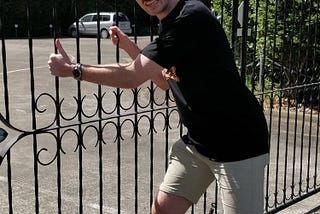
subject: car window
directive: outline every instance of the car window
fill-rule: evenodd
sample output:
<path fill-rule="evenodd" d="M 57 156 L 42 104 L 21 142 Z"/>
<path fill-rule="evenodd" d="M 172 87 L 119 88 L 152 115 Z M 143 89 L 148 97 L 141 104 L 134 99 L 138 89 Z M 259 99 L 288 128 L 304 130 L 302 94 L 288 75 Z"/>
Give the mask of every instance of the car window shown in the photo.
<path fill-rule="evenodd" d="M 101 20 L 104 21 L 110 21 L 110 15 L 102 15 Z"/>
<path fill-rule="evenodd" d="M 83 22 L 88 22 L 92 21 L 93 17 L 93 15 L 87 15 L 89 16 L 85 16 L 80 20 Z"/>
<path fill-rule="evenodd" d="M 124 14 L 119 13 L 118 15 L 118 19 L 120 22 L 123 21 L 128 21 L 127 15 L 126 17 Z M 117 17 L 116 13 L 114 16 L 114 21 L 116 22 L 117 21 L 116 17 Z"/>
<path fill-rule="evenodd" d="M 98 16 L 96 15 L 94 15 L 92 19 L 92 21 L 96 21 L 95 22 L 98 20 Z"/>

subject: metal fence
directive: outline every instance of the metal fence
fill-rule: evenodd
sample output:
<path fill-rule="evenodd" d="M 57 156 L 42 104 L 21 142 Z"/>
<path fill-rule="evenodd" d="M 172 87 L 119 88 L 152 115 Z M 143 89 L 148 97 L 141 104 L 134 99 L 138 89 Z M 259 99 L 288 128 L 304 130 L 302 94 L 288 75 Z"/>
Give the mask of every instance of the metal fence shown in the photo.
<path fill-rule="evenodd" d="M 6 15 L 11 12 L 3 8 L 8 1 L 1 1 L 0 27 L 1 33 L 1 51 L 0 126 L 0 154 L 1 158 L 0 173 L 0 213 L 149 213 L 151 204 L 167 167 L 168 147 L 186 130 L 181 125 L 174 101 L 169 91 L 162 91 L 150 82 L 132 90 L 117 89 L 66 79 L 55 78 L 50 75 L 46 64 L 50 53 L 56 51 L 54 47 L 54 38 L 61 37 L 60 32 L 54 30 L 61 28 L 53 23 L 52 38 L 33 38 L 30 16 L 32 6 L 30 1 L 26 2 L 27 35 L 25 39 L 8 38 L 3 29 L 6 25 Z M 235 54 L 241 76 L 263 105 L 270 132 L 271 160 L 266 170 L 265 191 L 265 213 L 275 213 L 320 191 L 320 179 L 318 175 L 319 169 L 319 85 L 319 1 L 247 1 L 239 2 L 235 1 L 212 1 L 212 7 L 224 26 Z M 98 64 L 127 61 L 129 57 L 123 52 L 98 36 L 89 38 L 79 37 L 75 38 L 63 37 L 61 41 L 65 49 L 79 61 Z M 189 209 L 190 213 L 222 213 L 217 185 L 213 183 L 198 203 Z M 151 35 L 143 36 L 131 35 L 132 39 L 142 47 L 155 37 L 150 29 Z M 57 5 L 53 4 L 52 20 L 57 19 L 56 15 Z"/>

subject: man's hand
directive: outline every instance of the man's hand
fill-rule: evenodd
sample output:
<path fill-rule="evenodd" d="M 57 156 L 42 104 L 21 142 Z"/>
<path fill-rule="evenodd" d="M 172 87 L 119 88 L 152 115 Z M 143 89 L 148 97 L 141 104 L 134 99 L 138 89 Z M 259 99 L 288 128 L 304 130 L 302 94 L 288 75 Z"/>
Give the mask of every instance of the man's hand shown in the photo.
<path fill-rule="evenodd" d="M 140 48 L 131 40 L 130 39 L 127 34 L 126 34 L 119 29 L 119 27 L 115 26 L 113 26 L 109 28 L 110 39 L 114 45 L 119 45 L 119 49 L 120 48 L 127 52 L 130 57 L 134 60 L 138 55 L 140 52 Z"/>
<path fill-rule="evenodd" d="M 110 38 L 113 44 L 116 45 L 120 45 L 118 46 L 122 49 L 124 49 L 127 44 L 125 43 L 127 43 L 129 39 L 127 35 L 120 30 L 119 27 L 115 26 L 111 26 L 109 29 Z"/>
<path fill-rule="evenodd" d="M 130 47 L 132 45 L 133 41 L 131 41 L 127 34 L 126 34 L 119 29 L 119 27 L 115 26 L 111 26 L 109 29 L 110 38 L 113 44 L 115 45 L 119 45 L 119 49 L 120 48 L 126 51 L 127 51 L 128 47 Z"/>
<path fill-rule="evenodd" d="M 62 77 L 70 77 L 72 76 L 73 66 L 71 61 L 69 57 L 63 48 L 61 44 L 59 39 L 56 39 L 55 44 L 58 51 L 58 54 L 52 53 L 49 58 L 48 63 L 49 70 L 50 70 L 52 75 Z"/>

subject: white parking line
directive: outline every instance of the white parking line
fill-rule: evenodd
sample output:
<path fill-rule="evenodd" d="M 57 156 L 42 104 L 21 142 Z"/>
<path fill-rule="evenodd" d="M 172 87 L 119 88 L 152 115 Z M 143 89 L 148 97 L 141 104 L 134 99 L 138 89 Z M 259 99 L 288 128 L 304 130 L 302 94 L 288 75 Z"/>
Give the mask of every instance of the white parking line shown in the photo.
<path fill-rule="evenodd" d="M 1 176 L 0 177 L 0 181 L 3 182 L 7 182 L 7 177 Z"/>
<path fill-rule="evenodd" d="M 112 214 L 116 214 L 118 213 L 118 209 L 112 208 L 113 207 L 103 206 L 103 210 L 108 211 L 106 212 Z M 87 204 L 87 206 L 88 206 L 95 209 L 99 210 L 100 209 L 100 205 L 98 204 Z M 128 213 L 124 211 L 119 211 L 123 214 L 128 214 Z"/>
<path fill-rule="evenodd" d="M 7 73 L 10 74 L 8 73 L 13 73 L 17 72 L 26 71 L 30 70 L 30 68 L 23 68 L 25 69 L 20 69 L 8 71 Z M 37 69 L 48 68 L 48 66 L 41 66 L 37 67 L 35 67 L 32 69 Z M 2 73 L 0 73 L 0 74 L 4 74 Z"/>

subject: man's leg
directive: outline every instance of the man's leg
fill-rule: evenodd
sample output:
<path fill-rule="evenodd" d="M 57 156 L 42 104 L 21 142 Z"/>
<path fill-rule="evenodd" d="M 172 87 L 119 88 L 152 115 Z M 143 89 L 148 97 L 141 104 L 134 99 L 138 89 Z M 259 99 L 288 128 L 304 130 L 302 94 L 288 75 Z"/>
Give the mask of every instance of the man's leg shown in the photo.
<path fill-rule="evenodd" d="M 263 155 L 256 157 L 252 158 L 241 161 L 231 162 L 218 164 L 221 171 L 216 175 L 221 192 L 222 201 L 224 212 L 226 214 L 264 214 L 264 170 L 265 166 L 268 162 L 268 155 Z"/>
<path fill-rule="evenodd" d="M 197 203 L 199 199 L 213 180 L 214 180 L 214 175 L 206 163 L 200 158 L 198 153 L 194 147 L 186 145 L 181 139 L 172 145 L 169 155 L 169 165 L 162 183 L 158 194 L 155 199 L 152 209 L 153 214 L 159 213 L 164 214 L 170 213 L 179 214 L 184 214 L 192 204 Z"/>
<path fill-rule="evenodd" d="M 159 191 L 156 197 L 152 207 L 152 214 L 185 214 L 186 212 L 192 204 L 193 203 L 183 197 L 163 192 L 164 191 Z"/>

